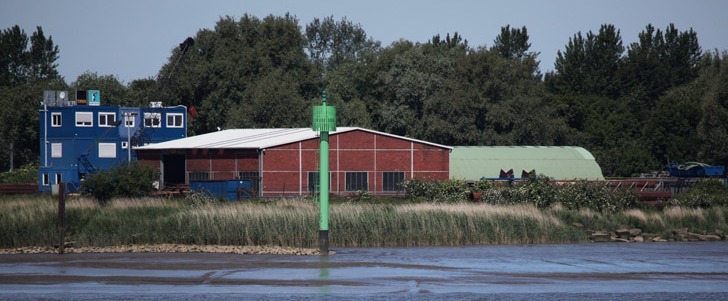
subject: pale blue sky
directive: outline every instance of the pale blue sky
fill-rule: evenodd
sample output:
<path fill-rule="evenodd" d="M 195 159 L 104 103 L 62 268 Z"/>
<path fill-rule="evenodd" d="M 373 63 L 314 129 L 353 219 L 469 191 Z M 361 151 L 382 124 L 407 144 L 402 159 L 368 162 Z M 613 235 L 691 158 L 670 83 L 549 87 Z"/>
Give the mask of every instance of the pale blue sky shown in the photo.
<path fill-rule="evenodd" d="M 704 50 L 728 50 L 728 1 L 714 0 L 642 0 L 580 1 L 576 0 L 490 1 L 441 1 L 423 0 L 419 1 L 375 0 L 353 1 L 342 0 L 306 1 L 285 0 L 281 1 L 211 0 L 201 1 L 163 0 L 129 0 L 119 1 L 91 0 L 3 0 L 0 4 L 0 28 L 5 29 L 17 24 L 30 36 L 37 26 L 42 26 L 46 36 L 51 36 L 60 49 L 59 70 L 69 84 L 87 70 L 103 75 L 115 75 L 126 84 L 135 79 L 154 77 L 169 57 L 172 50 L 188 36 L 195 36 L 198 30 L 205 28 L 212 29 L 219 18 L 228 15 L 238 18 L 245 13 L 262 18 L 271 14 L 280 16 L 288 12 L 297 17 L 302 28 L 315 17 L 322 18 L 332 15 L 338 20 L 344 17 L 362 26 L 369 36 L 386 46 L 399 39 L 425 43 L 434 35 L 458 32 L 473 46 L 490 46 L 502 26 L 527 27 L 532 45 L 531 50 L 539 52 L 542 72 L 552 69 L 557 50 L 563 50 L 569 39 L 577 32 L 598 31 L 601 24 L 613 24 L 620 30 L 625 46 L 637 39 L 637 35 L 650 23 L 663 30 L 669 23 L 673 23 L 681 30 L 694 29 Z"/>

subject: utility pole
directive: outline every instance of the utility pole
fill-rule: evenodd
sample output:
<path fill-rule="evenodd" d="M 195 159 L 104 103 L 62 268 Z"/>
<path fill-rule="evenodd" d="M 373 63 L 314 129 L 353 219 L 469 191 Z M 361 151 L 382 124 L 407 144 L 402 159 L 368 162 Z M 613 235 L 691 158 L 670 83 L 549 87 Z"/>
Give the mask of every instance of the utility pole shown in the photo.
<path fill-rule="evenodd" d="M 127 146 L 128 160 L 127 165 L 129 165 L 131 160 L 131 153 L 132 149 L 131 140 L 130 130 L 131 128 L 131 124 L 135 124 L 135 122 L 133 122 L 133 118 L 137 115 L 135 112 L 125 112 L 123 113 L 124 119 L 124 125 L 127 129 Z M 132 121 L 130 124 L 130 120 Z"/>

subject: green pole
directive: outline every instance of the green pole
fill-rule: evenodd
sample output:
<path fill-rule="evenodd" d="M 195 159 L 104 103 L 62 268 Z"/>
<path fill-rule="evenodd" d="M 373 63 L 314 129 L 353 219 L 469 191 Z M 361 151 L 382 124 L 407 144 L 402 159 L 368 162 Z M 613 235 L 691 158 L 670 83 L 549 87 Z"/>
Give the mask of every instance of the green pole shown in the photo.
<path fill-rule="evenodd" d="M 332 106 L 328 107 L 326 104 L 326 91 L 322 92 L 322 105 L 313 107 L 313 130 L 320 133 L 320 156 L 319 161 L 320 167 L 319 169 L 320 217 L 319 241 L 320 253 L 323 257 L 329 254 L 329 187 L 329 131 L 336 131 L 336 108 Z"/>
<path fill-rule="evenodd" d="M 320 134 L 320 170 L 319 174 L 320 192 L 320 255 L 328 255 L 328 243 L 329 221 L 328 210 L 329 212 L 329 181 L 328 177 L 329 171 L 329 139 L 329 135 L 328 131 L 322 131 Z"/>

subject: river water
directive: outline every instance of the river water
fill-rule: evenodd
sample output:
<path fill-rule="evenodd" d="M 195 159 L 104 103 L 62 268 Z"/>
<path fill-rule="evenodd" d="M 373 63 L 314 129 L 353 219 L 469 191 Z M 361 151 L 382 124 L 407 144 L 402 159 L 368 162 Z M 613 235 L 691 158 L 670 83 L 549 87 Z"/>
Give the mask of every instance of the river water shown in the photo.
<path fill-rule="evenodd" d="M 337 254 L 324 257 L 314 256 L 248 255 L 187 253 L 160 253 L 0 255 L 0 299 L 88 300 L 103 299 L 126 300 L 221 300 L 238 299 L 327 300 L 350 299 L 385 300 L 435 300 L 448 299 L 473 300 L 728 300 L 728 242 L 679 243 L 604 243 L 549 245 L 346 249 L 334 249 Z"/>

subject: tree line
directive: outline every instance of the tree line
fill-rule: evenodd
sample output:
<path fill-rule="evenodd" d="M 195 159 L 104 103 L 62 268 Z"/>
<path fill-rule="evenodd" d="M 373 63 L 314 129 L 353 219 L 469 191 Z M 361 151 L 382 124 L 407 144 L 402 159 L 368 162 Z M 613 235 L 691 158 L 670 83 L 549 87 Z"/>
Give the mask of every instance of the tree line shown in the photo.
<path fill-rule="evenodd" d="M 537 52 L 531 51 L 527 27 L 504 26 L 491 45 L 471 46 L 459 33 L 436 34 L 425 43 L 400 40 L 385 46 L 368 35 L 358 23 L 330 16 L 302 25 L 292 15 L 257 17 L 246 14 L 239 18 L 222 17 L 212 29 L 202 29 L 179 45 L 172 45 L 171 55 L 156 77 L 133 80 L 126 85 L 114 76 L 86 72 L 69 84 L 56 72 L 59 49 L 39 26 L 29 38 L 18 25 L 0 32 L 0 105 L 12 109 L 0 112 L 2 145 L 13 142 L 14 167 L 38 161 L 38 104 L 44 90 L 101 89 L 106 105 L 145 106 L 151 101 L 162 101 L 167 105 L 186 105 L 190 111 L 189 136 L 227 128 L 310 127 L 312 105 L 319 105 L 322 89 L 327 91 L 329 104 L 337 106 L 339 126 L 358 126 L 453 146 L 480 145 L 504 145 L 583 146 L 594 154 L 606 176 L 626 176 L 663 169 L 668 162 L 696 161 L 728 166 L 728 52 L 702 51 L 696 31 L 679 29 L 670 23 L 664 30 L 647 25 L 634 44 L 624 45 L 619 30 L 612 25 L 603 24 L 597 32 L 576 33 L 557 55 L 553 71 L 541 74 Z M 9 147 L 0 150 L 0 170 L 9 170 Z"/>

